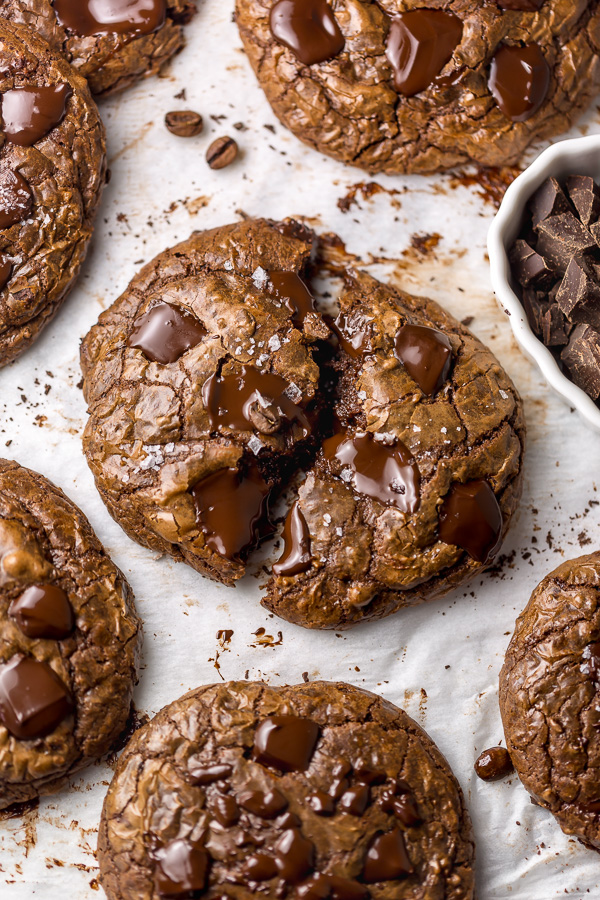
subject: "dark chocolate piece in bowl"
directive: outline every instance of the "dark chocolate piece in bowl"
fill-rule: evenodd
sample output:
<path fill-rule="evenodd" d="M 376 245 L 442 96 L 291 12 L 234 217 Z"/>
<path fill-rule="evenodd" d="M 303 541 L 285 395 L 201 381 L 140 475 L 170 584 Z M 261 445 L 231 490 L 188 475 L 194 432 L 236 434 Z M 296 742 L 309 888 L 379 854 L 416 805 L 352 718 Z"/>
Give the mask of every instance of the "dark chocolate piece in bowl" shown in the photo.
<path fill-rule="evenodd" d="M 128 583 L 107 556 L 82 512 L 57 488 L 40 475 L 11 462 L 0 459 L 0 741 L 3 748 L 0 770 L 0 809 L 59 790 L 70 776 L 106 753 L 122 733 L 129 715 L 142 634 Z"/>
<path fill-rule="evenodd" d="M 97 95 L 103 95 L 124 89 L 143 77 L 158 73 L 168 60 L 184 46 L 184 25 L 190 22 L 196 10 L 195 0 L 0 0 L 0 16 L 9 22 L 28 27 L 35 31 L 49 43 L 53 50 L 62 54 L 78 73 L 88 81 L 91 91 Z"/>
<path fill-rule="evenodd" d="M 596 221 L 600 210 L 600 189 L 591 177 L 583 175 L 569 175 L 562 184 L 553 177 L 546 179 L 530 199 L 520 233 L 509 252 L 512 273 L 521 290 L 521 300 L 532 330 L 559 359 L 565 374 L 594 400 L 600 398 L 600 305 L 600 224 Z"/>
<path fill-rule="evenodd" d="M 152 721 L 133 736 L 120 759 L 103 807 L 98 846 L 102 884 L 109 900 L 181 897 L 263 896 L 268 900 L 286 897 L 340 900 L 369 900 L 379 895 L 414 900 L 428 896 L 472 900 L 474 893 L 474 848 L 471 826 L 462 793 L 444 757 L 423 730 L 401 710 L 377 696 L 347 684 L 320 682 L 280 688 L 250 681 L 200 687 L 163 709 Z M 200 768 L 215 775 L 199 782 L 196 774 Z"/>

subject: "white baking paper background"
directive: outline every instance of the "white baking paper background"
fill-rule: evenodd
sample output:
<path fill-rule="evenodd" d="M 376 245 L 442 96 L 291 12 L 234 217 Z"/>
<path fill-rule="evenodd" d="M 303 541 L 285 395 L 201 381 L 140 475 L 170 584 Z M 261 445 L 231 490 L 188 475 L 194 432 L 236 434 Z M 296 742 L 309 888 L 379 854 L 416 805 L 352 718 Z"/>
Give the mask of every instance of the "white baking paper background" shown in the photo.
<path fill-rule="evenodd" d="M 59 316 L 32 350 L 0 374 L 0 452 L 50 477 L 84 510 L 105 546 L 131 582 L 145 627 L 144 658 L 135 699 L 137 709 L 150 715 L 191 688 L 219 679 L 264 679 L 274 684 L 302 682 L 302 678 L 344 680 L 377 692 L 408 711 L 427 730 L 449 760 L 463 788 L 476 830 L 478 900 L 547 900 L 554 897 L 600 897 L 600 857 L 563 835 L 550 814 L 532 805 L 517 779 L 486 785 L 473 776 L 473 763 L 479 752 L 503 739 L 497 700 L 498 673 L 515 619 L 536 583 L 562 560 L 599 547 L 600 511 L 595 481 L 600 475 L 600 436 L 587 429 L 549 390 L 535 368 L 519 352 L 504 314 L 497 307 L 489 283 L 484 239 L 495 209 L 476 186 L 462 186 L 455 176 L 374 178 L 324 158 L 303 146 L 277 122 L 255 81 L 232 21 L 232 4 L 206 0 L 187 32 L 188 45 L 166 73 L 102 104 L 112 177 L 101 208 L 92 249 L 78 285 Z M 255 216 L 305 216 L 318 230 L 338 232 L 353 255 L 391 259 L 388 265 L 369 265 L 369 271 L 392 279 L 409 291 L 432 296 L 460 318 L 473 316 L 472 330 L 495 350 L 524 397 L 529 434 L 523 501 L 503 550 L 504 565 L 447 598 L 341 634 L 305 630 L 275 619 L 259 606 L 259 582 L 250 576 L 234 590 L 212 583 L 184 565 L 157 558 L 131 541 L 110 518 L 97 494 L 79 444 L 85 418 L 78 360 L 79 341 L 103 310 L 119 295 L 141 263 L 193 231 L 234 221 L 240 210 Z M 44 800 L 24 817 L 0 821 L 0 898 L 48 900 L 102 897 L 94 853 L 101 805 L 113 769 L 103 761 L 76 777 L 69 789 Z M 190 140 L 172 136 L 162 124 L 166 111 L 189 107 L 205 116 L 204 135 Z M 242 157 L 232 167 L 213 173 L 203 158 L 211 140 L 226 133 L 238 138 Z M 342 212 L 336 202 L 359 182 L 376 182 L 386 189 Z M 600 115 L 594 105 L 572 134 L 600 132 Z M 439 233 L 439 243 L 427 252 L 416 250 L 414 236 Z M 223 628 L 235 631 L 226 649 L 215 637 Z M 186 100 L 174 97 L 185 87 Z"/>

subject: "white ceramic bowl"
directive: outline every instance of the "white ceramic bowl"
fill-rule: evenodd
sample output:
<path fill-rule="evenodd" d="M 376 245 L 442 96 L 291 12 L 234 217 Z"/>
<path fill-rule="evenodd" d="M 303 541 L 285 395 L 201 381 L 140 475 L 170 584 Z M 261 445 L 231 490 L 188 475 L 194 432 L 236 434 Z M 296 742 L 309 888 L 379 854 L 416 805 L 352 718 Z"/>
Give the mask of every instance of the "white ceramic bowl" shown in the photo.
<path fill-rule="evenodd" d="M 491 281 L 499 305 L 507 313 L 516 339 L 522 349 L 538 366 L 550 386 L 566 403 L 575 408 L 583 419 L 594 429 L 600 431 L 600 410 L 588 395 L 563 374 L 551 353 L 535 335 L 531 329 L 520 301 L 513 287 L 507 253 L 519 232 L 523 210 L 530 197 L 546 178 L 553 176 L 560 180 L 571 174 L 582 174 L 591 176 L 600 182 L 600 135 L 586 137 L 561 141 L 546 149 L 507 189 L 499 210 L 489 230 L 487 243 L 491 270 Z"/>

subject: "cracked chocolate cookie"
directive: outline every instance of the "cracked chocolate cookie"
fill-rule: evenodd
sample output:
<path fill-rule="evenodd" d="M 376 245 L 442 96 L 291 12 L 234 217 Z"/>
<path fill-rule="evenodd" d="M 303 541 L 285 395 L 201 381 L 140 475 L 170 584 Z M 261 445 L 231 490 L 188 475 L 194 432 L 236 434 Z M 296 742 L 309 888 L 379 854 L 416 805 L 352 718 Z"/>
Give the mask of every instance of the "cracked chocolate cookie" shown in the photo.
<path fill-rule="evenodd" d="M 429 737 L 400 709 L 374 695 L 348 685 L 319 682 L 293 687 L 271 687 L 261 683 L 234 682 L 196 689 L 161 711 L 150 723 L 135 734 L 120 759 L 104 804 L 99 836 L 99 862 L 103 887 L 110 900 L 158 900 L 162 898 L 245 897 L 365 900 L 371 898 L 468 900 L 474 896 L 474 843 L 461 791 L 448 765 Z"/>
<path fill-rule="evenodd" d="M 564 831 L 600 851 L 600 703 L 600 554 L 594 553 L 564 563 L 544 578 L 534 591 L 526 608 L 518 618 L 500 675 L 500 704 L 507 748 L 520 779 L 537 804 L 551 811 Z"/>
<path fill-rule="evenodd" d="M 46 42 L 28 29 L 0 18 L 0 366 L 10 362 L 27 348 L 56 313 L 72 286 L 85 256 L 93 228 L 93 221 L 105 178 L 104 130 L 85 80 L 79 77 L 63 58 L 50 49 Z"/>
<path fill-rule="evenodd" d="M 189 563 L 200 572 L 230 585 L 241 576 L 248 553 L 269 530 L 268 507 L 270 493 L 301 463 L 314 439 L 321 400 L 318 396 L 319 367 L 314 357 L 317 338 L 330 334 L 300 276 L 309 263 L 314 235 L 298 227 L 253 220 L 197 234 L 157 257 L 136 276 L 120 299 L 105 312 L 83 341 L 81 359 L 90 416 L 84 434 L 84 448 L 99 491 L 111 514 L 134 540 Z"/>
<path fill-rule="evenodd" d="M 251 220 L 195 235 L 148 264 L 84 339 L 81 359 L 90 416 L 84 434 L 84 448 L 99 491 L 112 515 L 135 541 L 189 563 L 200 572 L 229 585 L 242 576 L 250 552 L 270 532 L 269 508 L 277 493 L 308 472 L 284 527 L 285 548 L 266 593 L 265 606 L 291 621 L 313 628 L 337 628 L 391 613 L 400 607 L 440 596 L 481 571 L 495 556 L 520 497 L 524 429 L 520 397 L 491 352 L 432 301 L 403 294 L 359 272 L 348 273 L 336 321 L 320 316 L 310 291 L 314 234 L 299 224 Z"/>
<path fill-rule="evenodd" d="M 184 43 L 182 26 L 190 21 L 196 10 L 195 0 L 0 0 L 0 15 L 11 22 L 27 26 L 41 36 L 56 50 L 62 52 L 78 73 L 87 79 L 93 94 L 102 95 L 124 89 L 144 76 L 156 74 L 168 59 L 181 50 Z"/>
<path fill-rule="evenodd" d="M 123 576 L 108 557 L 82 512 L 57 488 L 40 475 L 11 462 L 0 459 L 0 809 L 58 790 L 70 775 L 106 753 L 123 730 L 129 714 L 141 638 L 140 626 L 134 610 L 132 592 Z"/>
<path fill-rule="evenodd" d="M 400 608 L 439 597 L 481 572 L 496 555 L 521 495 L 524 424 L 520 396 L 491 351 L 433 301 L 401 292 L 360 272 L 347 273 L 345 289 L 339 298 L 340 314 L 333 325 L 339 344 L 332 367 L 330 435 L 323 443 L 284 525 L 284 554 L 274 566 L 263 605 L 289 621 L 311 627 L 341 628 L 362 620 L 384 617 Z"/>
<path fill-rule="evenodd" d="M 341 161 L 374 172 L 427 174 L 471 161 L 485 165 L 515 164 L 532 141 L 564 132 L 597 92 L 600 84 L 600 3 L 596 0 L 428 0 L 236 0 L 236 17 L 244 47 L 262 88 L 280 121 L 305 143 Z"/>

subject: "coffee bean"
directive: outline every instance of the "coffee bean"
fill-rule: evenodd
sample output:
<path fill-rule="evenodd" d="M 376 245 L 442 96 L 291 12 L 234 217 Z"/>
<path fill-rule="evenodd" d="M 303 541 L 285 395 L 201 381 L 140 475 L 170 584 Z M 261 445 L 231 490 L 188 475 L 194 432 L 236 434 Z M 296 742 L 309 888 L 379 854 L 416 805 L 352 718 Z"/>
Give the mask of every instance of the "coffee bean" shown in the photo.
<path fill-rule="evenodd" d="M 203 129 L 203 119 L 201 115 L 191 110 L 181 110 L 168 112 L 165 117 L 165 124 L 168 130 L 176 136 L 185 137 L 192 137 L 201 133 Z"/>
<path fill-rule="evenodd" d="M 233 163 L 237 156 L 238 152 L 238 144 L 231 138 L 227 136 L 216 139 L 209 147 L 206 154 L 206 159 L 211 169 L 221 169 Z"/>

